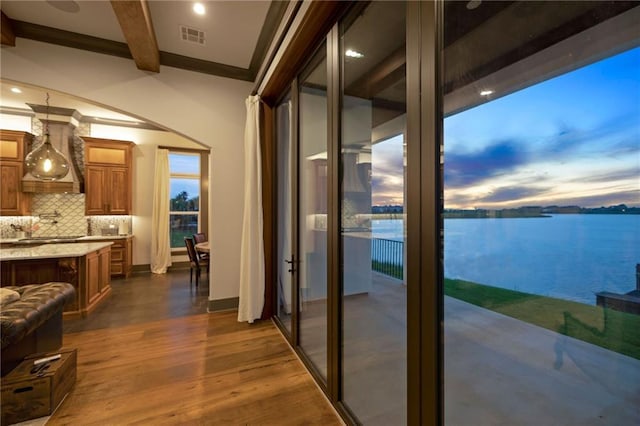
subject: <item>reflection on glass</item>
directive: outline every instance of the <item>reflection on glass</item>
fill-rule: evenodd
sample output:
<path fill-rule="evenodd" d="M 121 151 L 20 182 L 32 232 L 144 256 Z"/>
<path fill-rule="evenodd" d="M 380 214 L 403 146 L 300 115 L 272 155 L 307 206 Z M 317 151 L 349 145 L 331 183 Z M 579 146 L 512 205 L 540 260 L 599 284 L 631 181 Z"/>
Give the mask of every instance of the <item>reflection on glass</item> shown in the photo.
<path fill-rule="evenodd" d="M 639 14 L 630 4 L 602 2 L 554 2 L 481 4 L 485 18 L 474 22 L 463 7 L 445 5 L 445 80 L 444 161 L 445 423 L 450 424 L 639 424 L 637 403 L 640 392 L 640 284 L 637 267 L 640 262 L 640 52 L 637 30 Z M 507 33 L 519 34 L 518 38 L 504 38 Z"/>
<path fill-rule="evenodd" d="M 327 194 L 326 179 L 327 144 L 326 45 L 324 43 L 311 61 L 309 68 L 301 79 L 299 94 L 299 184 L 298 194 L 299 222 L 299 290 L 300 306 L 299 337 L 300 345 L 323 377 L 327 377 L 327 250 L 326 229 L 322 224 L 327 212 L 326 207 Z"/>
<path fill-rule="evenodd" d="M 341 158 L 342 164 L 341 201 L 343 307 L 343 388 L 344 402 L 363 424 L 406 424 L 406 288 L 403 281 L 404 241 L 403 203 L 404 197 L 404 142 L 406 103 L 405 55 L 405 5 L 399 2 L 373 2 L 351 19 L 347 18 L 341 27 L 341 48 L 343 65 Z"/>
<path fill-rule="evenodd" d="M 277 282 L 277 315 L 286 329 L 291 333 L 292 293 L 292 266 L 286 262 L 291 261 L 293 253 L 292 242 L 292 179 L 293 165 L 290 122 L 291 116 L 291 107 L 290 96 L 287 95 L 283 101 L 279 104 L 276 110 L 277 134 L 277 186 L 278 190 L 277 199 L 277 224 L 278 234 L 277 239 L 278 249 L 277 253 L 278 259 Z"/>

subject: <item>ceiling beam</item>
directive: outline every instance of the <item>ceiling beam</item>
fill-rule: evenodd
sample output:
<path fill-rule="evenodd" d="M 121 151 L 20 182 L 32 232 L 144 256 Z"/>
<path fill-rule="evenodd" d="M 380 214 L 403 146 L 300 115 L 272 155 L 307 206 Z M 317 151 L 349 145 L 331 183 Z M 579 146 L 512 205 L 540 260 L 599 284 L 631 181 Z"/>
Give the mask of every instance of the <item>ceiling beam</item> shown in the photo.
<path fill-rule="evenodd" d="M 373 99 L 378 93 L 399 81 L 405 76 L 406 62 L 406 46 L 403 44 L 368 71 L 353 82 L 347 85 L 345 89 L 346 94 L 367 99 Z"/>
<path fill-rule="evenodd" d="M 1 14 L 1 27 L 0 25 L 1 33 L 1 44 L 9 46 L 15 46 L 15 33 L 14 35 L 11 19 L 6 16 L 4 12 L 0 12 Z"/>
<path fill-rule="evenodd" d="M 160 56 L 156 38 L 152 22 L 147 0 L 112 0 L 111 3 L 128 45 L 129 49 L 138 69 L 148 71 L 159 72 Z"/>

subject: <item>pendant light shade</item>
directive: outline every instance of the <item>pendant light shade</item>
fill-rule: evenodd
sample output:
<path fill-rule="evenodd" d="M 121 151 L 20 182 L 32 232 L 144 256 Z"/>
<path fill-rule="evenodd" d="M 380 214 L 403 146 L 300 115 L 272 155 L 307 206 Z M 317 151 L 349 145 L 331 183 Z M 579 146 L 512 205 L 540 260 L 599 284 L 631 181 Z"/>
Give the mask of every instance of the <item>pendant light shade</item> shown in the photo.
<path fill-rule="evenodd" d="M 44 135 L 44 143 L 39 147 L 28 154 L 25 159 L 25 165 L 28 172 L 38 179 L 52 181 L 63 178 L 69 173 L 69 164 L 62 153 L 53 146 L 50 142 L 49 132 Z"/>
<path fill-rule="evenodd" d="M 49 92 L 46 95 L 46 116 L 44 132 L 44 141 L 40 146 L 29 153 L 25 159 L 25 166 L 28 172 L 37 179 L 48 181 L 53 181 L 64 178 L 69 172 L 69 163 L 62 153 L 51 144 L 49 130 Z"/>

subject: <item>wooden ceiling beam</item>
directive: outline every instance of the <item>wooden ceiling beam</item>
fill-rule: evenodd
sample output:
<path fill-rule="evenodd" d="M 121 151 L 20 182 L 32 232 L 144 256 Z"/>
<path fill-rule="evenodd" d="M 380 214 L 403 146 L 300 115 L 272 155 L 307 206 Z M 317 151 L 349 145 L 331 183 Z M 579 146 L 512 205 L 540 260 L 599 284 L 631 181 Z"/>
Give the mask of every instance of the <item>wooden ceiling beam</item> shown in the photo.
<path fill-rule="evenodd" d="M 15 46 L 15 36 L 11 19 L 6 16 L 4 12 L 0 12 L 1 14 L 1 44 L 9 46 Z"/>
<path fill-rule="evenodd" d="M 138 69 L 148 71 L 159 72 L 160 56 L 156 38 L 152 22 L 147 0 L 112 0 L 111 3 L 128 45 L 129 49 Z"/>

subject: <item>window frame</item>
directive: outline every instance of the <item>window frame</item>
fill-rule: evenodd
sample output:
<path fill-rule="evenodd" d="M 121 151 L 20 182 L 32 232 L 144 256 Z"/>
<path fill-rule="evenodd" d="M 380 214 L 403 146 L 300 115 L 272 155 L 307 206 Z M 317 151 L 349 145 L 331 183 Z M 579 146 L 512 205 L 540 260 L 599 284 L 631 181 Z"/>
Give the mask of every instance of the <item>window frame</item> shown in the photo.
<path fill-rule="evenodd" d="M 169 210 L 169 215 L 192 215 L 197 214 L 197 219 L 198 223 L 197 232 L 208 233 L 208 221 L 203 219 L 209 217 L 209 208 L 208 204 L 209 196 L 208 192 L 209 168 L 209 150 L 194 149 L 170 147 L 158 147 L 169 150 L 169 154 L 190 155 L 199 157 L 199 173 L 171 173 L 171 163 L 169 166 L 170 171 L 169 176 L 170 181 L 175 178 L 182 179 L 198 179 L 199 185 L 199 202 L 198 211 L 175 211 Z M 176 247 L 170 247 L 172 255 L 186 254 L 186 249 L 183 245 Z M 171 235 L 171 224 L 169 231 Z"/>

